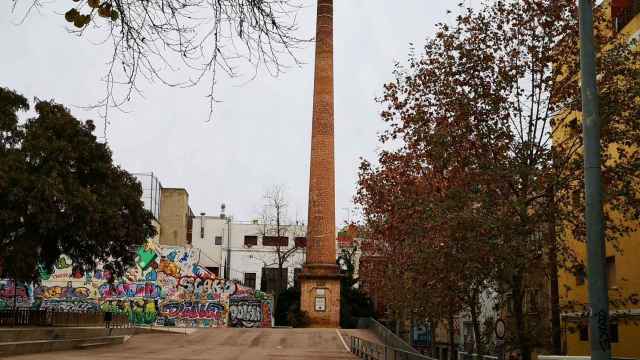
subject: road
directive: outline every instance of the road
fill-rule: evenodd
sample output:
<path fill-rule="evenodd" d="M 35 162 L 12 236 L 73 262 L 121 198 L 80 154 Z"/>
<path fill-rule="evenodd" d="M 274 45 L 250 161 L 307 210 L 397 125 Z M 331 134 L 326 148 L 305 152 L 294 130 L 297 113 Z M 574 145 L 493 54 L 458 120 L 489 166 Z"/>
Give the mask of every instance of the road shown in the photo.
<path fill-rule="evenodd" d="M 20 360 L 51 359 L 61 360 L 92 359 L 117 360 L 132 359 L 141 360 L 145 359 L 162 360 L 196 360 L 213 359 L 217 360 L 294 359 L 312 360 L 317 359 L 357 359 L 347 351 L 335 329 L 246 329 L 220 328 L 218 329 L 200 329 L 188 335 L 173 333 L 161 334 L 142 334 L 133 336 L 129 341 L 122 345 L 98 347 L 91 349 L 66 351 L 16 356 L 9 359 Z"/>

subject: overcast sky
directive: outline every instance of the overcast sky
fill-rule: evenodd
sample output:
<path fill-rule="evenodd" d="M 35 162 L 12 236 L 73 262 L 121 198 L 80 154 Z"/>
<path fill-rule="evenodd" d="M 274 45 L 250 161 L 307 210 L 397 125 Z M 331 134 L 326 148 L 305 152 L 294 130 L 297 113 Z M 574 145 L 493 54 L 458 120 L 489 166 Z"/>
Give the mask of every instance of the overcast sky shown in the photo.
<path fill-rule="evenodd" d="M 154 172 L 165 187 L 184 187 L 189 191 L 191 208 L 196 213 L 218 214 L 221 202 L 227 204 L 227 213 L 240 220 L 250 220 L 258 214 L 264 192 L 275 184 L 284 184 L 290 205 L 288 218 L 306 221 L 313 80 L 313 46 L 310 44 L 296 55 L 307 64 L 275 78 L 261 72 L 255 80 L 219 78 L 216 95 L 222 102 L 215 107 L 214 120 L 207 123 L 208 107 L 205 86 L 187 89 L 167 88 L 160 84 L 140 83 L 145 98 L 137 97 L 127 107 L 129 113 L 111 112 L 107 136 L 115 161 L 130 172 Z M 336 220 L 339 225 L 347 219 L 355 189 L 359 157 L 374 159 L 378 144 L 376 134 L 384 127 L 379 116 L 380 106 L 373 99 L 381 95 L 383 84 L 391 80 L 394 61 L 406 61 L 410 42 L 421 47 L 439 22 L 452 22 L 456 12 L 447 15 L 446 9 L 454 9 L 460 0 L 335 0 L 334 23 L 336 174 Z M 100 81 L 110 49 L 108 45 L 96 45 L 67 33 L 60 6 L 68 7 L 68 1 L 58 0 L 38 13 L 32 13 L 22 25 L 17 24 L 22 13 L 10 14 L 10 0 L 0 6 L 0 42 L 3 48 L 0 58 L 0 85 L 16 90 L 29 98 L 53 99 L 70 107 L 74 115 L 81 119 L 96 118 L 96 114 L 73 106 L 95 103 L 105 89 Z M 305 0 L 309 6 L 300 13 L 300 37 L 312 37 L 315 30 L 315 0 Z M 468 5 L 477 6 L 481 0 L 466 0 Z M 99 122 L 96 135 L 102 135 L 103 129 Z"/>

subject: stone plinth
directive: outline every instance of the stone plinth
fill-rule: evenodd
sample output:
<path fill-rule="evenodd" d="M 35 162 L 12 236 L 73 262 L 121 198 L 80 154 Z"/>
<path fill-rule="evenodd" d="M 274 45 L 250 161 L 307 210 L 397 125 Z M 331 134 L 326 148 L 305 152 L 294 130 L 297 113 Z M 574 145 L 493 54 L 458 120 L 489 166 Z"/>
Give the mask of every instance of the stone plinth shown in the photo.
<path fill-rule="evenodd" d="M 301 310 L 307 312 L 311 321 L 311 327 L 323 327 L 338 328 L 340 325 L 340 315 L 341 277 L 337 271 L 337 266 L 319 265 L 305 265 L 303 272 L 300 274 L 301 284 Z"/>

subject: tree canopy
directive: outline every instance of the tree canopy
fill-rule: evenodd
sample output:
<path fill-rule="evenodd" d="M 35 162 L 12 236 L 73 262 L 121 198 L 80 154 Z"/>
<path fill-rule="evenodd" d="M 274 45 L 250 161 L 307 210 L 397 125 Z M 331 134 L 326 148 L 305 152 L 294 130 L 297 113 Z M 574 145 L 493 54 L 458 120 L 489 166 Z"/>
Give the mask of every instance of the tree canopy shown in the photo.
<path fill-rule="evenodd" d="M 0 278 L 8 277 L 21 281 L 38 281 L 41 272 L 50 272 L 61 254 L 71 257 L 76 271 L 93 270 L 99 261 L 116 276 L 122 275 L 126 267 L 134 262 L 135 248 L 156 233 L 152 220 L 152 214 L 143 207 L 141 185 L 134 177 L 113 163 L 111 152 L 106 144 L 99 143 L 92 133 L 95 128 L 92 121 L 80 122 L 63 106 L 52 101 L 35 100 L 36 116 L 21 124 L 18 120 L 18 112 L 28 110 L 29 104 L 26 98 L 6 88 L 0 88 Z"/>

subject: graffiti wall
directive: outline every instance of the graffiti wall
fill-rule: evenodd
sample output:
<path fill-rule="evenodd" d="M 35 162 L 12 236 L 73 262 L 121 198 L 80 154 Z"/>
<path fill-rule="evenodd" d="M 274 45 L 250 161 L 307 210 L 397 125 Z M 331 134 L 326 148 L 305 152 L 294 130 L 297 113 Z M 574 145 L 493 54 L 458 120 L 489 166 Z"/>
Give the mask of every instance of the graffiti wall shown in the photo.
<path fill-rule="evenodd" d="M 20 283 L 16 284 L 13 280 L 0 280 L 0 310 L 14 307 L 14 306 L 22 308 L 31 306 L 30 288 Z"/>
<path fill-rule="evenodd" d="M 14 292 L 18 291 L 18 302 L 34 308 L 67 311 L 109 311 L 120 314 L 126 314 L 135 324 L 144 325 L 188 327 L 271 327 L 273 322 L 272 299 L 267 295 L 231 281 L 220 279 L 199 264 L 199 249 L 159 246 L 151 241 L 137 251 L 136 266 L 127 271 L 123 278 L 111 281 L 111 274 L 101 269 L 91 273 L 72 273 L 72 262 L 63 255 L 50 275 L 42 273 L 42 284 L 33 289 L 31 297 L 29 287 L 18 287 L 14 291 L 13 282 L 0 282 L 0 309 L 10 299 L 12 306 L 14 299 Z"/>

